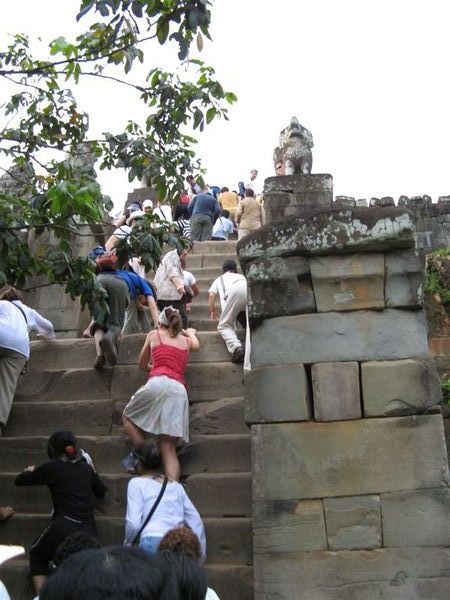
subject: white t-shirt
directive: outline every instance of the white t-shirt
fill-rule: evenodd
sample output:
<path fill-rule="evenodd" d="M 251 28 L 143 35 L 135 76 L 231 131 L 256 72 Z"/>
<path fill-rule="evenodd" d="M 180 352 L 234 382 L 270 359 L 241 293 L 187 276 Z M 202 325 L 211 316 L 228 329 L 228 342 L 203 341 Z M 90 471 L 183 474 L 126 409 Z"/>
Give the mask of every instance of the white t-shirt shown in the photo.
<path fill-rule="evenodd" d="M 234 229 L 233 223 L 230 219 L 223 217 L 218 217 L 213 227 L 212 234 L 213 237 L 219 237 L 226 240 L 228 239 L 229 234 L 233 233 Z"/>
<path fill-rule="evenodd" d="M 194 276 L 191 272 L 184 270 L 183 271 L 183 279 L 185 290 L 191 292 L 192 294 L 192 287 L 196 282 L 196 280 Z"/>
<path fill-rule="evenodd" d="M 113 235 L 120 239 L 127 237 L 131 232 L 131 226 L 126 225 L 122 225 L 114 230 Z"/>
<path fill-rule="evenodd" d="M 43 317 L 35 310 L 25 305 L 18 300 L 10 301 L 0 300 L 0 347 L 13 350 L 28 358 L 30 353 L 29 336 L 29 331 L 37 331 L 52 340 L 55 336 L 54 329 L 52 323 Z M 20 309 L 25 313 L 26 321 L 22 313 Z"/>
<path fill-rule="evenodd" d="M 205 600 L 220 600 L 214 590 L 208 587 L 207 590 L 206 597 L 205 595 Z"/>
<path fill-rule="evenodd" d="M 160 219 L 168 221 L 168 222 L 172 222 L 172 210 L 170 206 L 166 204 L 164 204 L 153 209 L 153 214 L 156 214 Z"/>
<path fill-rule="evenodd" d="M 141 540 L 145 537 L 162 537 L 170 530 L 187 524 L 199 538 L 202 556 L 206 556 L 206 539 L 203 523 L 198 512 L 187 495 L 182 485 L 177 482 L 168 482 L 165 492 L 152 517 L 141 534 Z M 162 486 L 161 482 L 156 480 L 152 477 L 143 476 L 130 479 L 127 491 L 127 507 L 125 531 L 125 544 L 130 544 L 141 527 L 159 494 Z"/>
<path fill-rule="evenodd" d="M 230 293 L 232 286 L 238 282 L 242 282 L 246 283 L 246 280 L 244 276 L 240 274 L 228 271 L 221 276 L 216 279 L 213 283 L 209 289 L 209 292 L 219 295 L 222 309 L 223 309 L 226 301 Z"/>
<path fill-rule="evenodd" d="M 2 581 L 0 581 L 0 600 L 10 600 L 10 597 Z"/>

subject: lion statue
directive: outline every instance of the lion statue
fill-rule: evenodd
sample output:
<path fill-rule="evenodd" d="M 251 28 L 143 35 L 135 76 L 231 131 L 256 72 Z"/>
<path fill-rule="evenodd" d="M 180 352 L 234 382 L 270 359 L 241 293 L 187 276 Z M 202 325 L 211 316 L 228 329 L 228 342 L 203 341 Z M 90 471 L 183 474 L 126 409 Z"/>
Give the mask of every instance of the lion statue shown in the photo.
<path fill-rule="evenodd" d="M 275 148 L 273 157 L 276 175 L 310 174 L 312 166 L 312 154 L 313 140 L 312 135 L 306 128 L 301 125 L 296 117 L 293 116 L 288 126 L 280 132 L 279 146 Z"/>

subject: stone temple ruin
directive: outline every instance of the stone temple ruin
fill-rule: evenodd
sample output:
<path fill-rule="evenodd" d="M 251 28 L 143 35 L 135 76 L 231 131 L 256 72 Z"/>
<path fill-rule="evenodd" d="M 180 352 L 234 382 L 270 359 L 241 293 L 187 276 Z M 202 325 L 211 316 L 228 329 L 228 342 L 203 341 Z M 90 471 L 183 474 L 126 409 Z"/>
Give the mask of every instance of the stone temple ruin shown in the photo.
<path fill-rule="evenodd" d="M 419 249 L 450 247 L 450 203 L 444 198 L 435 205 L 426 197 L 405 200 L 397 207 L 383 199 L 362 208 L 352 199 L 333 198 L 332 175 L 301 173 L 267 178 L 264 191 L 267 225 L 239 242 L 236 250 L 249 287 L 249 315 L 252 340 L 251 366 L 242 383 L 242 370 L 232 363 L 210 320 L 204 295 L 192 308 L 193 325 L 199 329 L 202 347 L 188 366 L 192 442 L 182 451 L 181 459 L 186 488 L 205 520 L 208 543 L 207 574 L 221 600 L 445 600 L 450 590 L 450 480 L 438 373 L 428 351 L 426 318 L 423 309 L 424 263 Z M 33 342 L 28 372 L 21 382 L 5 435 L 0 440 L 0 485 L 17 510 L 13 519 L 2 525 L 3 541 L 29 545 L 47 520 L 48 499 L 41 489 L 31 498 L 18 494 L 13 485 L 14 474 L 28 462 L 37 462 L 44 457 L 46 435 L 67 422 L 94 456 L 111 490 L 98 519 L 101 544 L 121 543 L 123 536 L 124 495 L 127 477 L 117 470 L 126 450 L 121 433 L 120 415 L 123 406 L 145 378 L 135 362 L 145 336 L 126 336 L 120 346 L 118 365 L 99 374 L 91 368 L 94 352 L 91 340 L 78 339 L 88 317 L 56 286 L 36 291 L 31 304 L 56 324 L 59 339 L 54 346 Z M 195 246 L 187 266 L 202 283 L 202 293 L 219 273 L 222 262 L 236 251 L 234 242 L 206 242 Z M 14 598 L 21 598 L 26 563 L 11 561 L 0 573 Z M 78 252 L 85 254 L 98 241 L 84 236 Z M 137 198 L 149 197 L 146 189 L 134 191 Z"/>
<path fill-rule="evenodd" d="M 429 599 L 449 597 L 450 500 L 448 459 L 441 408 L 441 390 L 436 367 L 428 354 L 427 330 L 422 298 L 423 264 L 415 245 L 416 232 L 412 214 L 403 207 L 346 207 L 333 203 L 331 175 L 295 175 L 268 178 L 265 183 L 266 226 L 237 243 L 239 261 L 248 281 L 252 344 L 251 369 L 245 376 L 245 418 L 251 429 L 255 600 L 316 600 Z"/>

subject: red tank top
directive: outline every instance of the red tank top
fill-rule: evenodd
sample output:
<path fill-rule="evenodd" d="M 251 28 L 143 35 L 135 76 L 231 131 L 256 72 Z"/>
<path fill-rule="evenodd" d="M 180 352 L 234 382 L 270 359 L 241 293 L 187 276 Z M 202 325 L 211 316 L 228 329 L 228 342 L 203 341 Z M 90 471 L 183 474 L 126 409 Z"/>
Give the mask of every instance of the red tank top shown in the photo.
<path fill-rule="evenodd" d="M 159 345 L 151 350 L 152 361 L 152 367 L 149 374 L 149 378 L 156 376 L 164 375 L 181 383 L 186 386 L 184 375 L 188 360 L 189 353 L 188 350 L 188 341 L 186 338 L 186 349 L 182 349 L 162 342 L 159 331 L 157 331 Z"/>

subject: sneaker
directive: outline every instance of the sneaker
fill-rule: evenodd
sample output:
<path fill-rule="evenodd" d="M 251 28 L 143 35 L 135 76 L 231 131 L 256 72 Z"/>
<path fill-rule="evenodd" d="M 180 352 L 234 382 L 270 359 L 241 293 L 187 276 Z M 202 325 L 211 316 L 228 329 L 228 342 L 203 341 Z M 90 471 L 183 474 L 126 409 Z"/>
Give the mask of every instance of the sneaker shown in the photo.
<path fill-rule="evenodd" d="M 232 355 L 232 359 L 231 359 L 233 363 L 243 363 L 245 354 L 243 348 L 239 347 L 234 350 L 234 351 Z"/>
<path fill-rule="evenodd" d="M 105 357 L 102 355 L 96 357 L 93 367 L 98 370 L 102 370 L 104 368 L 105 364 Z"/>

